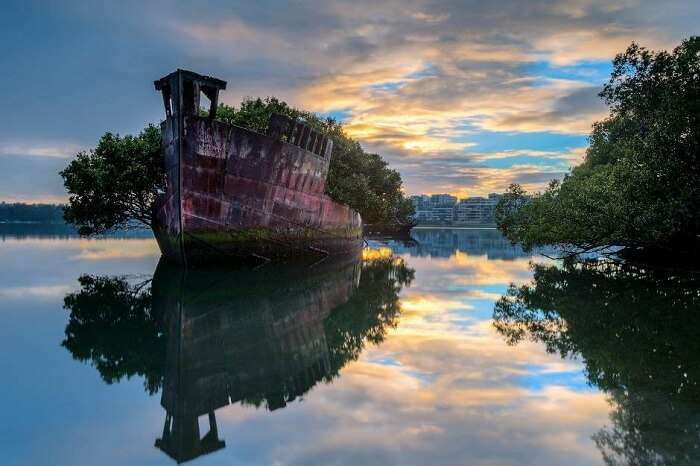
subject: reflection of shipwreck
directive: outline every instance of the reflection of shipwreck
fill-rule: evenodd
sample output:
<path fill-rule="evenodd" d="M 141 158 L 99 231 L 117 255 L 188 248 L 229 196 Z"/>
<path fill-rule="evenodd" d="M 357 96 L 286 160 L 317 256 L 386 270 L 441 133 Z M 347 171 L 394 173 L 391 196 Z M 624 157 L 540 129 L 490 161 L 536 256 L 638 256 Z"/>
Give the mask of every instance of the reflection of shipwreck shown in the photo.
<path fill-rule="evenodd" d="M 322 264 L 322 268 L 307 269 L 307 274 L 302 277 L 291 268 L 286 278 L 284 269 L 267 273 L 218 273 L 203 270 L 185 271 L 160 265 L 154 278 L 153 295 L 156 314 L 163 315 L 165 332 L 169 337 L 161 403 L 167 412 L 162 437 L 156 441 L 156 446 L 180 463 L 225 447 L 225 442 L 219 439 L 214 410 L 235 402 L 266 406 L 271 410 L 278 409 L 305 393 L 319 381 L 330 374 L 329 350 L 323 323 L 333 309 L 347 302 L 357 287 L 361 268 L 359 257 L 345 259 L 342 263 Z M 199 416 L 206 416 L 210 431 L 202 436 L 199 426 Z"/>
<path fill-rule="evenodd" d="M 156 446 L 180 463 L 223 448 L 225 444 L 219 437 L 215 412 L 219 408 L 237 402 L 276 410 L 305 394 L 318 382 L 333 380 L 347 363 L 357 359 L 367 344 L 380 344 L 387 330 L 397 325 L 400 313 L 399 292 L 413 280 L 413 270 L 387 249 L 365 249 L 361 255 L 329 258 L 312 266 L 286 265 L 231 269 L 215 268 L 177 269 L 162 259 L 152 280 L 132 282 L 123 276 L 81 276 L 79 290 L 65 295 L 64 304 L 70 315 L 62 345 L 78 360 L 91 363 L 107 384 L 135 376 L 143 377 L 145 390 L 152 395 L 161 390 L 161 403 L 166 411 L 165 425 Z"/>
<path fill-rule="evenodd" d="M 158 201 L 154 217 L 154 231 L 162 252 L 168 259 L 182 263 L 198 262 L 255 256 L 270 259 L 304 256 L 324 256 L 356 250 L 361 246 L 361 219 L 357 212 L 330 199 L 324 192 L 333 141 L 302 123 L 274 114 L 269 123 L 267 135 L 215 121 L 219 90 L 225 88 L 226 82 L 186 71 L 179 70 L 155 82 L 156 89 L 162 92 L 167 117 L 162 127 L 167 191 Z M 207 115 L 201 117 L 200 102 L 202 93 L 211 104 Z"/>

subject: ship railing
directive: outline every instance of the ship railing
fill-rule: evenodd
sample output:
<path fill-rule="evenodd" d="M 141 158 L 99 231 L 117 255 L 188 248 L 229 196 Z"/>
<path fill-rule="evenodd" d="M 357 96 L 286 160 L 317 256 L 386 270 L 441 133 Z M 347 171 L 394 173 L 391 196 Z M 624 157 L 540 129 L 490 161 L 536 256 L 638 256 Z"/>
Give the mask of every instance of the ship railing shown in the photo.
<path fill-rule="evenodd" d="M 323 158 L 330 160 L 333 146 L 333 140 L 326 135 L 312 128 L 307 124 L 303 122 L 295 120 L 287 116 L 281 114 L 273 113 L 269 118 L 267 134 L 272 137 L 294 145 L 313 153 Z"/>

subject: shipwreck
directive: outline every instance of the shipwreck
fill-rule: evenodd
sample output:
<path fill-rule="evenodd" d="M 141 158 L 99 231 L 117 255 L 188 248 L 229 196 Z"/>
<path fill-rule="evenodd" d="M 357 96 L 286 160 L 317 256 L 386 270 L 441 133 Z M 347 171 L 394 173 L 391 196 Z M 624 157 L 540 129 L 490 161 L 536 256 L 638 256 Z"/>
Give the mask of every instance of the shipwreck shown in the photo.
<path fill-rule="evenodd" d="M 362 247 L 362 222 L 359 213 L 347 206 L 334 201 L 324 193 L 334 141 L 306 124 L 278 114 L 272 114 L 265 134 L 217 121 L 218 92 L 226 87 L 225 81 L 183 70 L 178 70 L 155 82 L 155 88 L 162 93 L 166 117 L 161 127 L 167 189 L 156 200 L 153 231 L 165 259 L 185 265 L 199 263 L 252 259 L 270 261 L 307 257 L 321 259 L 327 256 L 357 252 Z M 200 109 L 204 95 L 209 103 L 208 111 Z"/>

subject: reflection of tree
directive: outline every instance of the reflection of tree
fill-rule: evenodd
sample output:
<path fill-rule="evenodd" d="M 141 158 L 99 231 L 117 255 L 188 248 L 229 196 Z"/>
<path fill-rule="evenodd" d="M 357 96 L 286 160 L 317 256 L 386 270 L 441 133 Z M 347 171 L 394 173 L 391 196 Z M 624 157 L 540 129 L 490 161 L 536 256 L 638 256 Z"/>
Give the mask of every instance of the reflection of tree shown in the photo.
<path fill-rule="evenodd" d="M 75 359 L 82 361 L 90 361 L 96 368 L 105 382 L 110 384 L 135 375 L 143 376 L 146 390 L 153 395 L 162 386 L 162 366 L 165 354 L 165 341 L 159 326 L 159 317 L 152 314 L 152 299 L 149 285 L 149 281 L 134 285 L 129 283 L 124 277 L 97 277 L 84 275 L 79 278 L 80 291 L 67 295 L 64 299 L 64 307 L 70 311 L 69 321 L 65 330 L 65 338 L 61 345 L 69 350 Z"/>
<path fill-rule="evenodd" d="M 404 260 L 389 253 L 382 254 L 380 250 L 370 250 L 365 252 L 359 286 L 348 302 L 338 307 L 325 322 L 325 331 L 329 346 L 332 372 L 327 376 L 327 381 L 336 376 L 338 372 L 348 361 L 357 359 L 367 343 L 378 344 L 382 342 L 387 330 L 396 326 L 400 311 L 399 300 L 399 293 L 403 287 L 410 285 L 414 277 L 414 270 L 406 266 Z"/>
<path fill-rule="evenodd" d="M 65 297 L 65 306 L 71 313 L 63 345 L 79 360 L 92 362 L 108 384 L 135 374 L 146 376 L 146 389 L 151 394 L 162 388 L 161 403 L 166 411 L 165 429 L 155 445 L 177 460 L 184 461 L 223 448 L 225 444 L 218 439 L 215 410 L 234 401 L 274 410 L 303 395 L 319 382 L 332 380 L 346 363 L 357 358 L 367 342 L 381 343 L 388 328 L 395 326 L 399 312 L 398 296 L 401 289 L 412 281 L 414 272 L 388 250 L 366 250 L 361 262 L 358 257 L 337 261 L 328 261 L 312 267 L 264 267 L 259 270 L 186 270 L 159 264 L 150 288 L 148 283 L 133 285 L 122 277 L 80 277 L 81 290 Z M 209 415 L 210 433 L 201 437 L 197 420 L 200 415 Z"/>
<path fill-rule="evenodd" d="M 495 306 L 494 315 L 496 327 L 512 345 L 526 338 L 544 343 L 548 351 L 558 353 L 563 357 L 581 357 L 585 364 L 587 377 L 591 383 L 608 393 L 615 406 L 611 419 L 614 426 L 601 430 L 594 438 L 608 464 L 655 465 L 700 463 L 700 325 L 700 275 L 646 269 L 632 265 L 606 262 L 567 262 L 562 267 L 535 265 L 533 283 L 519 287 L 512 286 Z"/>

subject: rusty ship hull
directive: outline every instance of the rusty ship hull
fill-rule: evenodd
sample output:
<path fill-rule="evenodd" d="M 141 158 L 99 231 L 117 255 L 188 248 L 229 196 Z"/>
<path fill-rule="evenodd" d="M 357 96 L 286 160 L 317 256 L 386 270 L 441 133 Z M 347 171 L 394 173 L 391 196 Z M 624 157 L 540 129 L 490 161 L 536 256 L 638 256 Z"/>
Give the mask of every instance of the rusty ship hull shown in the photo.
<path fill-rule="evenodd" d="M 362 247 L 362 224 L 360 214 L 347 206 L 335 202 L 324 193 L 333 141 L 303 124 L 275 114 L 266 135 L 214 120 L 219 89 L 225 87 L 225 82 L 179 70 L 156 83 L 156 88 L 162 91 L 166 110 L 166 118 L 162 125 L 163 147 L 166 176 L 166 190 L 157 201 L 154 216 L 153 229 L 162 253 L 168 260 L 183 264 L 222 262 L 254 258 L 267 261 L 307 257 L 320 259 L 326 256 L 356 252 Z M 199 96 L 203 92 L 211 102 L 210 115 L 200 116 Z"/>

